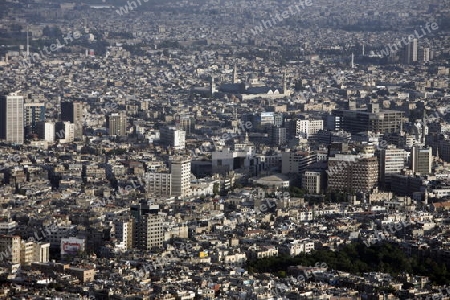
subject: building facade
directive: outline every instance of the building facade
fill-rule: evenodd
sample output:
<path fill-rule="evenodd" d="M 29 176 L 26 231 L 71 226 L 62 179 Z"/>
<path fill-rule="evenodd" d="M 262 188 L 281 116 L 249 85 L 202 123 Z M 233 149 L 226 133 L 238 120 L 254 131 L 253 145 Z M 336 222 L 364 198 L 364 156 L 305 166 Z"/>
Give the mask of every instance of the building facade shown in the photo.
<path fill-rule="evenodd" d="M 377 158 L 373 157 L 367 158 L 361 158 L 354 155 L 344 155 L 338 154 L 334 157 L 330 157 L 328 160 L 328 167 L 327 174 L 328 176 L 327 187 L 329 191 L 345 191 L 364 192 L 368 192 L 376 186 L 378 182 L 378 178 L 379 166 Z"/>
<path fill-rule="evenodd" d="M 431 174 L 432 169 L 432 160 L 433 162 L 432 153 L 432 148 L 423 148 L 416 146 L 415 145 L 412 149 L 411 156 L 411 168 L 414 173 L 420 173 L 420 175 L 426 175 Z"/>
<path fill-rule="evenodd" d="M 38 133 L 37 124 L 40 122 L 44 122 L 45 120 L 45 104 L 43 103 L 25 103 L 24 106 L 24 117 L 25 133 L 28 137 L 28 135 L 36 134 Z"/>
<path fill-rule="evenodd" d="M 376 133 L 397 133 L 402 131 L 402 127 L 404 116 L 404 111 L 386 110 L 381 111 L 378 104 L 372 104 L 368 111 L 354 110 L 333 110 L 331 115 L 339 117 L 340 122 L 338 130 L 343 130 L 355 134 L 370 131 Z"/>
<path fill-rule="evenodd" d="M 108 131 L 109 135 L 122 136 L 126 136 L 127 132 L 126 130 L 126 126 L 127 122 L 126 115 L 123 111 L 119 113 L 114 113 L 110 115 L 107 117 L 107 121 Z"/>
<path fill-rule="evenodd" d="M 400 174 L 403 169 L 407 167 L 408 161 L 409 153 L 403 149 L 391 148 L 381 149 L 379 158 L 380 166 L 380 185 L 385 188 L 389 188 L 391 186 L 392 178 L 392 174 Z"/>
<path fill-rule="evenodd" d="M 6 140 L 8 142 L 18 144 L 23 144 L 25 135 L 24 128 L 24 97 L 16 94 L 11 94 L 7 96 L 0 96 L 0 139 Z"/>
<path fill-rule="evenodd" d="M 81 139 L 83 133 L 82 128 L 83 130 L 83 112 L 82 103 L 80 102 L 62 102 L 61 105 L 61 121 L 71 122 L 71 123 L 75 125 L 74 128 L 74 139 L 78 140 Z"/>
<path fill-rule="evenodd" d="M 173 196 L 184 197 L 190 195 L 191 186 L 190 182 L 191 178 L 191 159 L 176 159 L 171 161 L 171 166 L 170 164 L 171 172 L 171 187 Z"/>

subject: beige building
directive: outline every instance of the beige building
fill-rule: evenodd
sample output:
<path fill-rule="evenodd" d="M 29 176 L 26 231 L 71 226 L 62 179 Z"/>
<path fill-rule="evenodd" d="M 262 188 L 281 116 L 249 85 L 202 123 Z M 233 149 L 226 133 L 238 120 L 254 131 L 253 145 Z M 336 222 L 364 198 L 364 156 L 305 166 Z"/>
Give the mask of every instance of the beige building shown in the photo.
<path fill-rule="evenodd" d="M 49 253 L 50 243 L 43 243 L 36 242 L 33 246 L 33 262 L 46 263 L 50 262 L 49 261 Z"/>
<path fill-rule="evenodd" d="M 354 155 L 346 155 L 338 154 L 334 157 L 330 157 L 328 161 L 328 168 L 327 172 L 328 176 L 328 191 L 344 191 L 367 192 L 377 185 L 378 181 L 379 164 L 377 158 L 373 157 L 367 158 L 360 158 Z"/>
<path fill-rule="evenodd" d="M 0 263 L 3 262 L 20 263 L 21 245 L 21 237 L 19 236 L 7 235 L 1 235 L 0 238 Z"/>
<path fill-rule="evenodd" d="M 159 213 L 159 205 L 153 205 L 150 203 L 146 203 L 142 200 L 140 204 L 131 206 L 131 214 L 134 218 L 133 245 L 134 248 L 149 250 L 162 247 L 165 237 L 163 222 L 163 217 Z"/>
<path fill-rule="evenodd" d="M 133 221 L 130 219 L 123 218 L 125 219 L 118 219 L 114 221 L 115 236 L 120 242 L 124 249 L 130 249 L 132 248 L 133 238 Z"/>
<path fill-rule="evenodd" d="M 301 174 L 306 171 L 306 168 L 313 163 L 317 162 L 317 154 L 308 152 L 287 152 L 282 153 L 282 174 L 292 173 L 297 174 Z"/>
<path fill-rule="evenodd" d="M 34 254 L 34 243 L 32 242 L 21 241 L 20 260 L 20 264 L 23 265 L 28 265 L 32 263 L 33 262 Z"/>
<path fill-rule="evenodd" d="M 432 148 L 422 148 L 416 146 L 412 148 L 411 157 L 411 168 L 414 173 L 420 173 L 420 175 L 426 175 L 431 174 L 432 160 L 433 162 L 432 152 Z"/>
<path fill-rule="evenodd" d="M 176 159 L 171 161 L 171 187 L 172 191 L 171 195 L 181 197 L 186 197 L 190 195 L 191 191 L 191 159 L 183 159 L 179 158 L 181 159 Z"/>
<path fill-rule="evenodd" d="M 168 172 L 149 172 L 145 174 L 146 190 L 149 196 L 170 196 L 172 193 L 172 175 Z"/>
<path fill-rule="evenodd" d="M 408 159 L 409 153 L 403 149 L 391 148 L 387 148 L 380 151 L 380 182 L 383 187 L 390 187 L 392 179 L 392 174 L 399 174 L 406 167 Z"/>
<path fill-rule="evenodd" d="M 313 194 L 317 194 L 321 193 L 321 183 L 322 177 L 321 172 L 307 171 L 306 171 L 302 178 L 302 188 L 304 189 L 309 193 Z"/>
<path fill-rule="evenodd" d="M 108 131 L 109 135 L 122 136 L 126 136 L 127 133 L 126 128 L 127 123 L 126 114 L 125 112 L 122 112 L 118 113 L 114 113 L 110 115 L 107 117 L 107 121 Z"/>
<path fill-rule="evenodd" d="M 296 136 L 300 136 L 303 138 L 308 138 L 312 135 L 318 134 L 317 133 L 321 130 L 323 130 L 323 120 L 297 120 L 296 123 Z"/>

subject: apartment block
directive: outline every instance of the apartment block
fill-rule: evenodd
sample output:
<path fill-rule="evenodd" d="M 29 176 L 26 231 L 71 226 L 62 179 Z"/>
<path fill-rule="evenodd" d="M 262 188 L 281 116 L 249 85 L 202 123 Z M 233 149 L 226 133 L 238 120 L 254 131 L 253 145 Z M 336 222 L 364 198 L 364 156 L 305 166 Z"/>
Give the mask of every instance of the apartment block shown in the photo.
<path fill-rule="evenodd" d="M 379 164 L 377 158 L 373 157 L 367 158 L 360 158 L 355 155 L 350 155 L 338 154 L 334 157 L 330 157 L 328 161 L 328 168 L 327 172 L 328 176 L 327 187 L 329 191 L 344 191 L 367 192 L 373 189 L 377 185 L 378 181 Z"/>
<path fill-rule="evenodd" d="M 171 176 L 171 187 L 173 196 L 184 197 L 188 196 L 190 194 L 191 186 L 191 159 L 176 158 L 170 162 Z"/>

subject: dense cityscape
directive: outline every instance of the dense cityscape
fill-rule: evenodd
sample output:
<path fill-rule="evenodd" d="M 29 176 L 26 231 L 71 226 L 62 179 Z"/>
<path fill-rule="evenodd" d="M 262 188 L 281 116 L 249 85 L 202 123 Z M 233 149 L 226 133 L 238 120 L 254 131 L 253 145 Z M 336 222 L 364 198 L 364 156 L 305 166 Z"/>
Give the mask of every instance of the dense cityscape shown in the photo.
<path fill-rule="evenodd" d="M 450 299 L 450 2 L 446 0 L 128 0 L 0 0 L 0 299 L 153 299 L 157 300 L 246 299 Z"/>

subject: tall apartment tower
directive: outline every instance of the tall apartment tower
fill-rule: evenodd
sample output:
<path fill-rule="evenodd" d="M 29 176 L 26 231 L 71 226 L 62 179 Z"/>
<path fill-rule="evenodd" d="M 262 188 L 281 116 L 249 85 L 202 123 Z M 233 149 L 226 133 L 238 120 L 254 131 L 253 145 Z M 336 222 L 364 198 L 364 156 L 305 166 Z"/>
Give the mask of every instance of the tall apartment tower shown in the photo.
<path fill-rule="evenodd" d="M 45 104 L 43 103 L 25 103 L 24 106 L 24 112 L 25 110 L 24 118 L 25 132 L 27 136 L 33 134 L 38 134 L 37 123 L 45 121 Z"/>
<path fill-rule="evenodd" d="M 74 132 L 74 140 L 78 140 L 82 138 L 83 131 L 82 130 L 83 120 L 82 115 L 83 111 L 81 102 L 61 102 L 61 121 L 67 121 L 72 123 L 75 125 Z"/>
<path fill-rule="evenodd" d="M 411 159 L 411 167 L 412 171 L 416 173 L 420 173 L 422 175 L 426 175 L 431 174 L 432 169 L 432 148 L 423 148 L 415 146 L 412 148 Z"/>
<path fill-rule="evenodd" d="M 401 172 L 407 165 L 409 153 L 403 149 L 391 148 L 381 149 L 379 158 L 380 172 L 380 183 L 382 187 L 386 188 L 390 188 L 392 180 L 392 174 L 400 174 Z"/>
<path fill-rule="evenodd" d="M 24 144 L 24 97 L 16 94 L 11 94 L 7 96 L 0 96 L 0 139 L 6 140 L 8 142 L 18 144 Z"/>
<path fill-rule="evenodd" d="M 190 184 L 191 170 L 191 160 L 189 159 L 178 158 L 171 161 L 170 170 L 171 168 L 171 187 L 173 196 L 184 197 L 188 196 L 190 194 L 191 182 Z"/>
<path fill-rule="evenodd" d="M 153 248 L 159 248 L 163 246 L 164 239 L 163 218 L 159 214 L 159 206 L 142 201 L 137 205 L 132 205 L 130 209 L 134 221 L 133 248 L 136 248 L 146 250 L 150 250 Z"/>
<path fill-rule="evenodd" d="M 107 117 L 107 123 L 109 135 L 124 136 L 126 136 L 126 127 L 127 121 L 125 112 L 122 112 L 118 113 L 113 113 Z"/>

